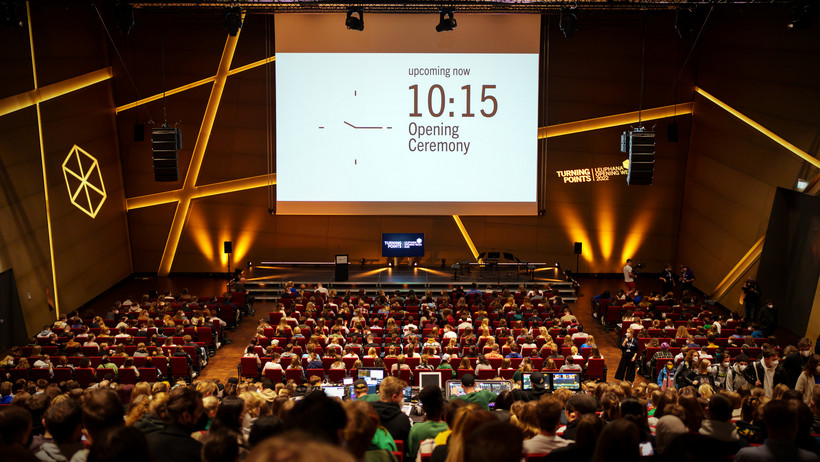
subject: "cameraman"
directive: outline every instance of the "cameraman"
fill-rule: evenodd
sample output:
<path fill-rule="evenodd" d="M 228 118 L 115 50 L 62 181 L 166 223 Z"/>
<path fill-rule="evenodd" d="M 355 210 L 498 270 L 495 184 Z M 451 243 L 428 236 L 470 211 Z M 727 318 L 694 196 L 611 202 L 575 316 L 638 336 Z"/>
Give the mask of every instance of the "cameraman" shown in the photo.
<path fill-rule="evenodd" d="M 624 280 L 627 287 L 627 295 L 630 297 L 635 290 L 635 284 L 634 280 L 635 276 L 632 265 L 632 260 L 627 258 L 626 264 L 623 268 Z"/>

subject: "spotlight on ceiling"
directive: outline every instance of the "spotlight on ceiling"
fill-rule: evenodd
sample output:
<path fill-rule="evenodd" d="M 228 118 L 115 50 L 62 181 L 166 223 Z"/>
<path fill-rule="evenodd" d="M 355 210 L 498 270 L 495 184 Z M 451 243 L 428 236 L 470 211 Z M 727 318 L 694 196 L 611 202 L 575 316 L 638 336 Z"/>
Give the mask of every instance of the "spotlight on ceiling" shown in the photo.
<path fill-rule="evenodd" d="M 418 267 L 419 265 L 418 261 L 413 261 L 413 267 Z"/>
<path fill-rule="evenodd" d="M 803 30 L 807 29 L 811 26 L 810 15 L 810 8 L 809 3 L 802 0 L 795 0 L 790 7 L 792 18 L 787 27 L 790 30 Z"/>
<path fill-rule="evenodd" d="M 224 21 L 224 25 L 230 36 L 236 36 L 239 30 L 242 26 L 242 13 L 240 7 L 233 7 L 226 10 Z"/>
<path fill-rule="evenodd" d="M 808 185 L 808 181 L 805 179 L 801 178 L 797 180 L 796 189 L 799 192 L 804 192 Z"/>
<path fill-rule="evenodd" d="M 559 27 L 563 34 L 565 38 L 570 38 L 575 33 L 577 29 L 577 25 L 578 21 L 577 16 L 571 9 L 567 8 L 562 8 L 560 14 L 559 23 Z"/>
<path fill-rule="evenodd" d="M 115 26 L 124 36 L 128 36 L 135 23 L 133 6 L 127 2 L 118 2 L 114 8 L 114 12 Z"/>
<path fill-rule="evenodd" d="M 457 23 L 454 17 L 454 8 L 443 8 L 439 10 L 440 17 L 440 21 L 436 28 L 437 32 L 447 31 L 451 31 L 457 27 Z"/>
<path fill-rule="evenodd" d="M 350 30 L 363 31 L 364 27 L 363 16 L 363 7 L 348 7 L 347 9 L 345 25 Z"/>
<path fill-rule="evenodd" d="M 393 267 L 393 262 L 391 257 L 388 261 L 387 266 L 389 267 Z"/>
<path fill-rule="evenodd" d="M 675 11 L 675 23 L 674 28 L 680 38 L 684 39 L 692 32 L 694 28 L 695 17 L 692 9 L 682 8 Z"/>

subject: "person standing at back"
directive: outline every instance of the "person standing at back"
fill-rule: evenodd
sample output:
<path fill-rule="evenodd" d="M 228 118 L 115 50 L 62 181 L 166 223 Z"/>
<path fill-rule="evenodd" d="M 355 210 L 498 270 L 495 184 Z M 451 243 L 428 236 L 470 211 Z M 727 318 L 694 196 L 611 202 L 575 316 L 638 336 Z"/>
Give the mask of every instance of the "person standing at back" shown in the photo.
<path fill-rule="evenodd" d="M 631 295 L 635 290 L 635 284 L 634 279 L 635 275 L 633 271 L 632 263 L 632 259 L 627 259 L 624 267 L 623 268 L 624 281 L 627 288 L 627 295 Z"/>

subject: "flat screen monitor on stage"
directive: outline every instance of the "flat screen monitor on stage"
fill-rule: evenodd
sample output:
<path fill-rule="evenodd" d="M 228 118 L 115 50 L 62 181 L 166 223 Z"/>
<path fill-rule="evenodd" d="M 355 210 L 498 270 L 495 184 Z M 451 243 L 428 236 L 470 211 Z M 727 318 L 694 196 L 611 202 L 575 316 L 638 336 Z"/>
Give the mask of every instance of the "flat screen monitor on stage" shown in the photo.
<path fill-rule="evenodd" d="M 424 256 L 424 233 L 382 233 L 382 257 L 420 257 Z"/>
<path fill-rule="evenodd" d="M 364 32 L 347 31 L 339 14 L 275 15 L 276 73 L 276 193 L 278 214 L 375 215 L 536 215 L 537 193 L 538 77 L 540 17 L 536 15 L 495 15 L 457 14 L 458 26 L 453 32 L 436 33 L 439 15 L 395 15 L 367 13 Z M 514 172 L 508 185 L 494 181 L 500 172 Z"/>

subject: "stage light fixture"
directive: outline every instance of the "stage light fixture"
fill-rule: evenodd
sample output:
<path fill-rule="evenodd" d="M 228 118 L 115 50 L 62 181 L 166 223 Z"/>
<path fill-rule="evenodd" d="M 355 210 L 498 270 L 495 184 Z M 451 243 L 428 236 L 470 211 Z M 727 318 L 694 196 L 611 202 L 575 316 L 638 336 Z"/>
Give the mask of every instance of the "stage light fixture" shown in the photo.
<path fill-rule="evenodd" d="M 457 27 L 457 23 L 454 17 L 454 8 L 443 8 L 439 10 L 440 17 L 440 21 L 436 28 L 436 32 L 451 31 Z"/>
<path fill-rule="evenodd" d="M 366 268 L 366 262 L 365 258 L 360 258 L 361 268 Z"/>
<path fill-rule="evenodd" d="M 392 259 L 389 259 L 388 262 L 387 266 L 389 267 L 393 267 L 393 263 Z"/>
<path fill-rule="evenodd" d="M 441 268 L 446 268 L 446 260 L 447 259 L 443 258 L 441 260 Z"/>
<path fill-rule="evenodd" d="M 694 27 L 695 17 L 692 9 L 682 8 L 675 11 L 675 23 L 674 28 L 678 35 L 681 39 L 685 38 L 693 31 Z"/>
<path fill-rule="evenodd" d="M 802 0 L 795 0 L 790 7 L 792 18 L 787 27 L 790 30 L 803 30 L 807 29 L 811 26 L 810 15 L 810 7 L 808 3 Z"/>
<path fill-rule="evenodd" d="M 13 2 L 4 3 L 0 4 L 0 21 L 3 25 L 8 26 L 12 26 L 23 27 L 23 20 L 18 14 L 16 4 Z"/>
<path fill-rule="evenodd" d="M 559 27 L 563 34 L 565 38 L 570 38 L 576 32 L 577 28 L 578 20 L 577 16 L 571 9 L 567 8 L 562 8 L 560 14 L 559 23 Z"/>
<path fill-rule="evenodd" d="M 127 2 L 118 2 L 114 8 L 114 13 L 115 25 L 122 35 L 127 36 L 135 24 L 133 6 Z"/>
<path fill-rule="evenodd" d="M 241 8 L 237 7 L 233 7 L 226 10 L 224 21 L 224 25 L 230 36 L 236 36 L 239 30 L 242 26 L 242 15 Z"/>
<path fill-rule="evenodd" d="M 248 261 L 247 263 L 248 267 L 248 269 L 252 269 L 253 265 L 252 261 Z"/>
<path fill-rule="evenodd" d="M 799 192 L 804 192 L 808 185 L 808 181 L 805 179 L 801 178 L 797 180 L 796 189 Z"/>
<path fill-rule="evenodd" d="M 364 27 L 363 16 L 363 7 L 347 7 L 346 18 L 345 24 L 348 30 L 363 31 Z"/>
<path fill-rule="evenodd" d="M 418 267 L 419 265 L 418 261 L 414 261 L 413 263 L 413 267 Z"/>

